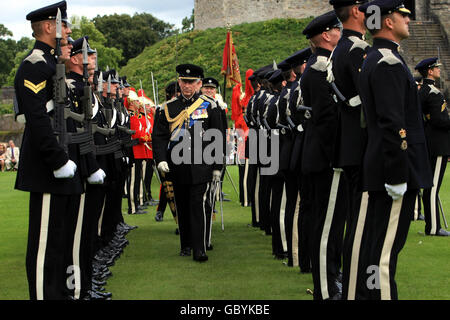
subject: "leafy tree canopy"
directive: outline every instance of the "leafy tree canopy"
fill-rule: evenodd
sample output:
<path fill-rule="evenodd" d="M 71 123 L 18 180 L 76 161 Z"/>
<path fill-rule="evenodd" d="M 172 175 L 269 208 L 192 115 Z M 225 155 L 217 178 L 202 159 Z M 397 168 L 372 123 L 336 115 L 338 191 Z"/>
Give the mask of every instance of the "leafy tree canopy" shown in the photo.
<path fill-rule="evenodd" d="M 152 45 L 161 40 L 173 34 L 173 25 L 160 20 L 156 18 L 152 15 L 147 13 L 136 13 L 132 16 L 125 14 L 120 14 L 98 16 L 93 19 L 93 21 L 98 30 L 105 36 L 107 40 L 105 45 L 108 47 L 113 47 L 121 49 L 123 53 L 123 58 L 120 63 L 122 67 L 128 60 L 137 56 L 147 47 Z"/>

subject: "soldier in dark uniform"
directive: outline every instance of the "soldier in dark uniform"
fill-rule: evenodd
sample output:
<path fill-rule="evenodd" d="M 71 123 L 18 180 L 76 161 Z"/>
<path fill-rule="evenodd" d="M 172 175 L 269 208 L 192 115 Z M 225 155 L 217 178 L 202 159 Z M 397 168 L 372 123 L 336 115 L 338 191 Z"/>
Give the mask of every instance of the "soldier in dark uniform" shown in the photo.
<path fill-rule="evenodd" d="M 66 264 L 67 248 L 64 239 L 66 235 L 65 231 L 72 228 L 65 223 L 70 216 L 77 215 L 83 186 L 80 175 L 77 169 L 78 153 L 76 145 L 69 145 L 67 154 L 58 142 L 52 126 L 53 106 L 53 79 L 57 62 L 55 58 L 56 36 L 55 20 L 58 8 L 61 12 L 62 24 L 61 45 L 67 45 L 67 37 L 71 32 L 70 25 L 67 20 L 66 2 L 64 1 L 33 11 L 27 15 L 27 20 L 31 21 L 34 36 L 36 40 L 33 50 L 28 54 L 19 67 L 14 82 L 17 100 L 17 116 L 25 119 L 26 123 L 20 155 L 20 164 L 16 180 L 15 189 L 30 192 L 29 226 L 26 265 L 30 299 L 34 300 L 53 299 L 66 299 L 68 292 L 66 286 L 67 268 Z M 67 124 L 68 131 L 75 132 L 77 128 L 69 118 Z M 61 61 L 69 59 L 70 50 L 64 50 Z"/>
<path fill-rule="evenodd" d="M 181 95 L 164 106 L 164 111 L 160 116 L 154 128 L 153 139 L 154 155 L 160 171 L 170 175 L 173 180 L 180 233 L 181 256 L 190 256 L 193 248 L 193 259 L 200 262 L 209 259 L 206 254 L 205 231 L 206 217 L 205 202 L 209 192 L 211 179 L 215 182 L 220 181 L 220 171 L 222 167 L 223 152 L 217 155 L 214 164 L 206 164 L 203 156 L 200 160 L 196 155 L 206 147 L 205 142 L 199 142 L 199 137 L 203 138 L 206 130 L 211 129 L 221 130 L 222 125 L 219 109 L 213 100 L 197 93 L 201 87 L 203 75 L 203 69 L 190 63 L 177 66 L 176 70 L 179 75 L 178 84 L 181 90 Z M 179 146 L 185 146 L 181 151 Z M 183 157 L 180 162 L 179 156 Z"/>
<path fill-rule="evenodd" d="M 258 202 L 258 212 L 260 229 L 264 231 L 266 235 L 271 235 L 272 233 L 270 221 L 270 200 L 271 176 L 262 174 L 262 168 L 268 167 L 268 165 L 262 163 L 260 156 L 260 147 L 266 143 L 266 147 L 270 145 L 270 141 L 263 123 L 264 114 L 266 110 L 267 103 L 272 94 L 272 88 L 269 79 L 275 71 L 272 65 L 265 67 L 265 70 L 260 73 L 261 81 L 261 90 L 255 102 L 253 109 L 253 116 L 256 120 L 257 124 L 258 140 L 258 161 L 257 182 L 258 187 L 257 196 L 258 200 L 254 200 Z M 264 138 L 267 142 L 262 142 Z M 266 152 L 266 150 L 262 150 L 262 152 Z"/>
<path fill-rule="evenodd" d="M 253 155 L 249 155 L 249 143 L 251 138 L 254 138 L 250 134 L 255 132 L 257 126 L 256 121 L 253 117 L 253 109 L 255 101 L 259 93 L 261 87 L 260 86 L 258 78 L 258 71 L 257 69 L 249 79 L 254 90 L 254 95 L 250 99 L 247 106 L 244 119 L 246 119 L 246 122 L 249 129 L 249 134 L 247 137 L 245 145 L 245 156 L 248 164 L 247 169 L 247 183 L 248 201 L 250 202 L 251 210 L 251 216 L 252 214 L 251 223 L 252 227 L 259 227 L 259 219 L 256 214 L 257 208 L 257 204 L 255 200 L 256 192 L 257 169 L 256 160 L 257 154 Z"/>
<path fill-rule="evenodd" d="M 93 153 L 87 153 L 82 159 L 84 164 L 81 168 L 89 175 L 87 179 L 86 190 L 84 197 L 84 211 L 82 219 L 81 238 L 80 252 L 81 288 L 74 298 L 89 299 L 104 299 L 112 295 L 95 290 L 94 278 L 94 274 L 98 275 L 98 266 L 94 267 L 93 259 L 96 253 L 100 249 L 98 246 L 98 227 L 101 215 L 104 208 L 106 192 L 106 185 L 104 184 L 105 172 L 111 172 L 110 164 L 108 166 L 108 157 L 93 150 Z M 96 52 L 89 45 L 87 36 L 74 41 L 70 60 L 67 64 L 69 72 L 67 76 L 67 81 L 70 92 L 70 96 L 76 107 L 76 112 L 85 112 L 84 107 L 84 87 L 94 85 L 94 73 L 96 62 Z M 105 120 L 103 119 L 99 100 L 93 91 L 91 91 L 92 113 L 92 123 L 102 128 L 105 124 Z M 93 134 L 93 145 L 105 145 L 107 137 L 96 130 Z M 87 42 L 86 53 L 88 57 L 87 73 L 88 79 L 84 79 L 83 52 L 83 41 Z M 105 182 L 109 184 L 109 177 Z M 102 82 L 99 86 L 103 86 Z"/>
<path fill-rule="evenodd" d="M 285 183 L 281 168 L 278 168 L 277 172 L 271 176 L 269 185 L 270 189 L 269 223 L 271 227 L 272 235 L 272 255 L 277 259 L 285 259 L 287 256 L 286 234 L 284 224 L 284 216 L 286 201 Z M 277 126 L 277 122 L 278 110 L 277 106 L 279 103 L 281 93 L 286 85 L 283 71 L 277 68 L 269 79 L 272 89 L 272 93 L 267 100 L 266 104 L 266 108 L 263 114 L 263 125 L 267 133 L 269 141 L 278 135 L 279 138 L 280 132 Z M 271 143 L 268 146 L 268 155 L 270 158 L 273 153 L 280 153 L 279 142 L 273 150 L 272 147 L 276 145 Z"/>
<path fill-rule="evenodd" d="M 425 122 L 425 132 L 427 141 L 431 167 L 433 174 L 433 187 L 425 189 L 423 193 L 423 202 L 425 218 L 425 234 L 429 235 L 446 236 L 450 236 L 449 232 L 441 228 L 439 209 L 439 192 L 442 182 L 450 153 L 450 124 L 449 111 L 443 95 L 435 85 L 435 82 L 440 79 L 440 64 L 437 58 L 429 58 L 422 61 L 414 68 L 419 71 L 423 78 L 423 84 L 419 91 L 419 95 Z"/>
<path fill-rule="evenodd" d="M 314 19 L 303 31 L 313 46 L 313 55 L 309 60 L 301 79 L 300 84 L 304 105 L 312 108 L 312 116 L 306 128 L 301 163 L 303 174 L 308 175 L 311 184 L 312 206 L 312 248 L 311 257 L 315 299 L 341 299 L 341 288 L 338 281 L 341 256 L 343 223 L 345 218 L 343 198 L 338 197 L 336 202 L 336 193 L 339 185 L 342 181 L 339 170 L 333 170 L 332 164 L 333 160 L 334 140 L 337 128 L 337 110 L 336 103 L 332 97 L 331 87 L 327 79 L 327 69 L 329 58 L 341 36 L 340 23 L 334 12 L 329 12 Z M 335 196 L 329 202 L 330 195 Z"/>
<path fill-rule="evenodd" d="M 301 250 L 302 256 L 306 262 L 299 264 L 298 258 L 299 246 L 300 241 L 299 236 L 307 238 L 308 227 L 300 232 L 298 227 L 303 220 L 299 219 L 299 211 L 300 207 L 299 196 L 301 177 L 299 154 L 301 154 L 301 144 L 303 137 L 303 131 L 304 118 L 302 115 L 304 111 L 299 112 L 296 108 L 298 103 L 299 91 L 299 83 L 301 75 L 311 54 L 311 48 L 306 48 L 296 52 L 281 62 L 278 66 L 284 73 L 286 77 L 290 77 L 280 95 L 280 99 L 278 105 L 278 118 L 277 125 L 280 130 L 280 152 L 283 156 L 280 159 L 280 170 L 283 172 L 286 189 L 286 198 L 285 217 L 284 221 L 286 234 L 288 265 L 290 267 L 294 266 L 294 250 L 295 252 L 295 266 L 301 266 L 301 270 L 307 272 L 310 268 L 310 261 L 307 246 L 302 246 Z M 302 204 L 307 202 L 307 197 L 301 197 Z"/>
<path fill-rule="evenodd" d="M 343 24 L 342 36 L 332 56 L 332 76 L 330 80 L 335 86 L 335 94 L 338 99 L 338 115 L 339 119 L 336 146 L 334 152 L 334 167 L 343 169 L 347 184 L 342 186 L 346 189 L 347 200 L 349 207 L 347 213 L 346 230 L 343 254 L 343 299 L 347 299 L 350 274 L 352 272 L 351 293 L 349 299 L 354 299 L 356 280 L 359 253 L 358 250 L 360 245 L 367 205 L 368 194 L 364 193 L 364 203 L 360 214 L 362 195 L 360 184 L 360 169 L 366 141 L 366 133 L 361 124 L 362 112 L 358 84 L 358 78 L 365 56 L 370 48 L 368 43 L 364 41 L 364 35 L 366 31 L 364 20 L 364 14 L 358 10 L 359 6 L 367 0 L 330 0 L 330 4 L 334 6 L 335 13 Z M 357 232 L 356 227 L 360 226 Z"/>
<path fill-rule="evenodd" d="M 414 79 L 406 64 L 398 51 L 400 41 L 409 37 L 408 23 L 410 11 L 405 8 L 401 0 L 376 0 L 359 6 L 359 10 L 365 13 L 367 19 L 372 13 L 367 10 L 371 4 L 379 7 L 381 15 L 380 30 L 366 24 L 374 39 L 373 46 L 363 64 L 360 76 L 360 94 L 367 125 L 368 139 L 362 167 L 363 191 L 369 191 L 368 207 L 361 247 L 360 264 L 358 271 L 365 279 L 366 286 L 362 292 L 356 292 L 356 299 L 377 299 L 389 300 L 398 298 L 395 277 L 398 255 L 405 243 L 414 208 L 418 188 L 431 188 L 432 181 L 421 111 Z"/>

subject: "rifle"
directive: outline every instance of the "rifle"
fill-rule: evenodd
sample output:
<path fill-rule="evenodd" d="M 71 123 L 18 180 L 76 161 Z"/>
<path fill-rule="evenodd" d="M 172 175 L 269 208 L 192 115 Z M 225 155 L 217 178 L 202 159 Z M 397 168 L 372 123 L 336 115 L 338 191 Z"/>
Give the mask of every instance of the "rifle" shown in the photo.
<path fill-rule="evenodd" d="M 68 144 L 79 144 L 90 143 L 92 136 L 89 132 L 84 131 L 73 133 L 68 133 L 66 120 L 70 118 L 82 124 L 86 115 L 72 112 L 68 101 L 65 78 L 65 65 L 61 60 L 62 50 L 61 52 L 62 29 L 62 22 L 60 9 L 58 9 L 56 19 L 56 53 L 58 60 L 56 67 L 56 73 L 53 78 L 54 86 L 54 91 L 53 93 L 55 108 L 53 120 L 53 127 L 55 135 L 57 136 L 58 142 L 63 149 L 68 153 Z"/>

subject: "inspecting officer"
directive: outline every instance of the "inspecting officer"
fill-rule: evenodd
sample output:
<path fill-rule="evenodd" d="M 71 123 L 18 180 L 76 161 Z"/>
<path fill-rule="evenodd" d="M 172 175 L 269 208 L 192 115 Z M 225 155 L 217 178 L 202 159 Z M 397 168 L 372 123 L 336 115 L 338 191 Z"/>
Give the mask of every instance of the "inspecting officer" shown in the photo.
<path fill-rule="evenodd" d="M 220 111 L 215 102 L 211 99 L 198 93 L 202 85 L 203 71 L 201 67 L 190 64 L 177 65 L 176 70 L 179 76 L 178 82 L 181 92 L 180 96 L 170 101 L 164 106 L 153 132 L 153 146 L 156 163 L 159 171 L 170 176 L 173 181 L 179 225 L 181 250 L 180 256 L 190 256 L 193 248 L 193 259 L 200 262 L 208 260 L 206 253 L 205 233 L 206 221 L 205 202 L 210 190 L 211 178 L 215 182 L 220 181 L 223 156 L 223 150 L 215 155 L 214 164 L 207 164 L 203 155 L 206 144 L 203 139 L 208 130 L 213 129 L 222 130 Z M 217 145 L 222 146 L 221 139 Z M 202 156 L 198 159 L 200 151 Z"/>

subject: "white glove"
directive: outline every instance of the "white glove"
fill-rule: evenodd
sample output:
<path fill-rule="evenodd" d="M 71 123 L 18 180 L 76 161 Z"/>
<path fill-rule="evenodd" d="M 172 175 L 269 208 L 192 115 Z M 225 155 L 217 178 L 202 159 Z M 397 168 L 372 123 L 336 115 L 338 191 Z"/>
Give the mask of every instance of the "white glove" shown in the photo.
<path fill-rule="evenodd" d="M 58 169 L 53 171 L 55 178 L 59 179 L 66 178 L 73 178 L 77 169 L 77 165 L 71 160 L 69 159 L 67 163 L 65 165 Z"/>
<path fill-rule="evenodd" d="M 407 190 L 407 183 L 403 183 L 401 184 L 393 185 L 385 184 L 386 192 L 387 190 L 388 195 L 392 197 L 393 200 L 397 200 L 402 197 Z"/>
<path fill-rule="evenodd" d="M 98 169 L 98 170 L 90 175 L 87 179 L 88 183 L 91 184 L 102 184 L 104 183 L 104 179 L 106 176 L 105 172 L 101 169 Z"/>
<path fill-rule="evenodd" d="M 165 161 L 163 161 L 159 163 L 157 169 L 161 172 L 168 173 L 170 170 L 167 162 Z"/>
<path fill-rule="evenodd" d="M 220 182 L 221 176 L 221 171 L 219 170 L 214 170 L 213 173 L 213 182 Z"/>

